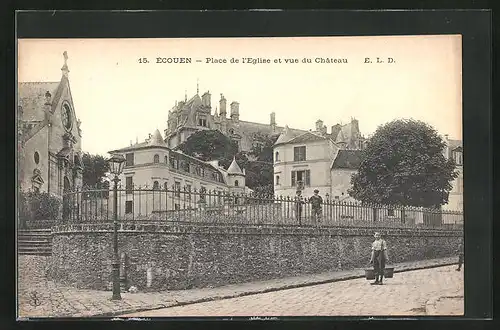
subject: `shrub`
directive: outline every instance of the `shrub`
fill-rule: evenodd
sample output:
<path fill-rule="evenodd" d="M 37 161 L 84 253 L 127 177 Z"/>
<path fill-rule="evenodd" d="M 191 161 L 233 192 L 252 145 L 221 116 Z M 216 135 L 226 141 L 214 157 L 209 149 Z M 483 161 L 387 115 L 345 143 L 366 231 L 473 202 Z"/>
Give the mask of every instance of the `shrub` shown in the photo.
<path fill-rule="evenodd" d="M 44 192 L 33 192 L 21 192 L 19 198 L 19 216 L 21 223 L 27 220 L 50 220 L 57 219 L 59 215 L 59 210 L 61 203 L 59 199 Z"/>

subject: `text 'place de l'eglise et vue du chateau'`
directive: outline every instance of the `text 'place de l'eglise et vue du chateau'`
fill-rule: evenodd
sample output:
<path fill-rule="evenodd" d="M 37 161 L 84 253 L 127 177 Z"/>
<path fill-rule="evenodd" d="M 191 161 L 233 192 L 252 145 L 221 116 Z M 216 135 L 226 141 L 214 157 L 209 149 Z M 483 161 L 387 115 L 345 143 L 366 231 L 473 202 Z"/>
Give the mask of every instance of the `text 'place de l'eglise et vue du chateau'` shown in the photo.
<path fill-rule="evenodd" d="M 315 188 L 323 195 L 339 201 L 348 201 L 352 199 L 347 192 L 351 185 L 350 180 L 360 163 L 361 152 L 368 140 L 361 134 L 358 120 L 354 118 L 347 124 L 337 124 L 328 129 L 320 119 L 316 121 L 314 129 L 304 130 L 277 125 L 275 113 L 271 113 L 269 123 L 258 123 L 240 120 L 240 104 L 236 101 L 229 102 L 221 93 L 217 106 L 213 107 L 211 94 L 207 91 L 200 95 L 198 88 L 196 94 L 189 99 L 186 95 L 169 110 L 166 128 L 162 133 L 157 129 L 141 142 L 131 143 L 127 146 L 109 151 L 111 155 L 119 154 L 125 157 L 126 165 L 119 179 L 127 186 L 174 187 L 187 187 L 201 191 L 208 190 L 226 192 L 246 193 L 253 191 L 245 185 L 246 172 L 234 158 L 228 168 L 221 167 L 217 160 L 203 161 L 179 151 L 178 147 L 194 133 L 205 130 L 217 130 L 236 143 L 239 151 L 248 152 L 257 144 L 262 143 L 262 136 L 273 138 L 273 183 L 274 194 L 284 196 L 295 196 L 298 184 L 302 186 L 304 195 L 311 196 Z M 18 82 L 19 158 L 19 189 L 43 191 L 60 197 L 68 190 L 82 189 L 82 133 L 71 94 L 66 52 L 61 80 L 57 82 Z M 449 139 L 445 134 L 446 148 L 443 152 L 446 158 L 454 157 L 459 175 L 454 181 L 446 209 L 461 210 L 463 206 L 462 187 L 462 141 Z"/>

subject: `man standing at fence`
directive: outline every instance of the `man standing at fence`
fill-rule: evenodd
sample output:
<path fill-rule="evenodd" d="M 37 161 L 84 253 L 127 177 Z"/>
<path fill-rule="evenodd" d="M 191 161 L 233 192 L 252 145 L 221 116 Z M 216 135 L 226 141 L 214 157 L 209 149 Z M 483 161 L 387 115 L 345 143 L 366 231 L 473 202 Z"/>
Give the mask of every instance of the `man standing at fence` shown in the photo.
<path fill-rule="evenodd" d="M 370 263 L 373 263 L 374 271 L 376 278 L 375 282 L 371 283 L 373 285 L 383 285 L 383 280 L 385 265 L 388 260 L 387 253 L 387 248 L 385 240 L 381 239 L 381 234 L 377 232 L 374 234 L 375 240 L 372 244 L 372 249 Z"/>
<path fill-rule="evenodd" d="M 295 201 L 295 209 L 296 217 L 298 221 L 299 225 L 301 225 L 301 219 L 304 201 L 302 195 L 301 190 L 297 190 L 296 192 Z"/>
<path fill-rule="evenodd" d="M 320 190 L 316 189 L 314 190 L 314 194 L 311 198 L 310 196 L 309 202 L 311 203 L 312 213 L 313 218 L 318 226 L 319 222 L 320 224 L 322 213 L 322 207 L 323 201 L 321 196 L 319 196 L 319 191 Z"/>

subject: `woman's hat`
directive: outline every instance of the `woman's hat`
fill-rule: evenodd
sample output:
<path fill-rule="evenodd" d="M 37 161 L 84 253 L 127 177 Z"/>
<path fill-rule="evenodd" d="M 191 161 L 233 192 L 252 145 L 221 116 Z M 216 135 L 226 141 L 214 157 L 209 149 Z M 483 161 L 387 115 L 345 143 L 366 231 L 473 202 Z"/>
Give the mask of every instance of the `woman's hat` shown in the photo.
<path fill-rule="evenodd" d="M 320 190 L 316 189 L 315 188 L 314 193 L 319 193 L 319 191 Z"/>

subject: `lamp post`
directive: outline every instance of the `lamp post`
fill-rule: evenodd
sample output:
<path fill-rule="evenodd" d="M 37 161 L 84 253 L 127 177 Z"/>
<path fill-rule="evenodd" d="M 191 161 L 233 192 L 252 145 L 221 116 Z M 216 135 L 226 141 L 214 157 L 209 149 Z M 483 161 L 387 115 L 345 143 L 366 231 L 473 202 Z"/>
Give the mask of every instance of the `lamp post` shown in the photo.
<path fill-rule="evenodd" d="M 112 300 L 121 300 L 120 289 L 120 262 L 118 252 L 118 226 L 117 203 L 117 185 L 120 180 L 119 176 L 123 170 L 125 163 L 125 158 L 120 155 L 114 155 L 108 159 L 108 163 L 110 171 L 114 176 L 114 192 L 113 215 L 114 221 L 113 244 L 113 248 L 114 252 L 112 264 L 113 291 Z"/>

